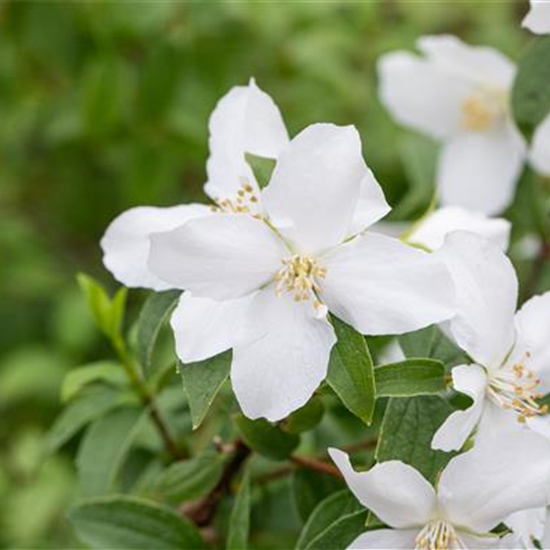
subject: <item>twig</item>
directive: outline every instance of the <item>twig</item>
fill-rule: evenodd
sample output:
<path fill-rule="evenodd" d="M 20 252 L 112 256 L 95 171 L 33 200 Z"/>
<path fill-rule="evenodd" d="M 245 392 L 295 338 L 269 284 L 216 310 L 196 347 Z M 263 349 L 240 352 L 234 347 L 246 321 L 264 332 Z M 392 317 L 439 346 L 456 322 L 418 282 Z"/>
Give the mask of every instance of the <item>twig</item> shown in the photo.
<path fill-rule="evenodd" d="M 325 462 L 317 460 L 313 458 L 302 457 L 296 456 L 291 456 L 290 461 L 299 466 L 308 469 L 323 473 L 342 480 L 342 475 L 338 469 L 334 466 Z"/>

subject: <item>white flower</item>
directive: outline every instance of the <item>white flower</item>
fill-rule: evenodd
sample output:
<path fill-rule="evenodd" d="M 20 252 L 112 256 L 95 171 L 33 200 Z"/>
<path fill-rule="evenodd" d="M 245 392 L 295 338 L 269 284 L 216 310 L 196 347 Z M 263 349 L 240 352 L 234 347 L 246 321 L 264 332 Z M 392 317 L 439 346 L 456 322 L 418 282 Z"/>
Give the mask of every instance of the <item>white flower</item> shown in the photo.
<path fill-rule="evenodd" d="M 474 363 L 453 368 L 452 379 L 455 390 L 469 395 L 474 403 L 465 410 L 452 413 L 435 434 L 432 446 L 437 449 L 448 450 L 459 449 L 479 423 L 478 440 L 484 432 L 490 433 L 501 426 L 516 426 L 525 423 L 531 425 L 537 416 L 546 412 L 546 408 L 539 406 L 537 399 L 550 390 L 550 341 L 548 337 L 548 324 L 550 320 L 550 293 L 532 298 L 516 313 L 518 286 L 512 263 L 493 242 L 468 232 L 455 232 L 448 236 L 444 246 L 436 253 L 446 264 L 454 280 L 457 294 L 457 314 L 450 322 L 448 328 L 457 345 L 467 353 Z M 544 431 L 544 426 L 531 426 L 539 431 Z"/>
<path fill-rule="evenodd" d="M 550 113 L 537 128 L 534 134 L 529 155 L 529 160 L 531 165 L 535 171 L 543 175 L 550 177 Z"/>
<path fill-rule="evenodd" d="M 550 513 L 546 507 L 539 507 L 515 512 L 504 521 L 507 526 L 512 529 L 517 541 L 516 548 L 521 548 L 529 550 L 534 550 L 538 547 L 534 545 L 534 540 L 540 541 L 542 549 L 550 548 Z"/>
<path fill-rule="evenodd" d="M 442 204 L 460 206 L 490 214 L 501 212 L 512 201 L 516 182 L 521 172 L 525 156 L 526 146 L 510 115 L 509 96 L 515 73 L 515 67 L 510 60 L 492 48 L 469 46 L 453 36 L 429 36 L 420 38 L 417 44 L 423 57 L 402 51 L 386 54 L 379 60 L 380 98 L 398 121 L 444 143 L 439 159 L 436 179 Z"/>
<path fill-rule="evenodd" d="M 550 473 L 549 442 L 530 432 L 514 432 L 511 436 L 492 445 L 475 446 L 473 450 L 453 458 L 442 472 L 435 488 L 414 468 L 400 461 L 390 461 L 377 464 L 367 472 L 355 472 L 346 453 L 335 449 L 329 449 L 330 455 L 342 473 L 348 486 L 359 501 L 391 529 L 377 529 L 362 534 L 350 545 L 350 549 L 375 549 L 434 550 L 503 548 L 503 540 L 489 532 L 515 511 L 545 505 L 548 497 L 548 482 Z"/>
<path fill-rule="evenodd" d="M 251 168 L 246 160 L 245 154 L 249 153 L 258 156 L 275 159 L 288 142 L 288 135 L 279 110 L 269 95 L 262 91 L 252 78 L 248 86 L 234 87 L 219 101 L 210 118 L 209 124 L 210 136 L 209 142 L 210 154 L 207 164 L 208 181 L 205 185 L 205 193 L 216 203 L 216 208 L 225 211 L 260 212 L 260 206 L 255 199 L 259 194 L 259 188 Z M 147 266 L 150 235 L 155 232 L 166 231 L 179 226 L 189 220 L 211 214 L 212 207 L 200 204 L 189 204 L 166 208 L 152 207 L 137 207 L 124 212 L 113 221 L 106 231 L 101 243 L 104 254 L 104 263 L 118 281 L 128 287 L 150 288 L 159 291 L 172 288 L 151 273 Z"/>
<path fill-rule="evenodd" d="M 359 135 L 353 127 L 339 127 L 329 124 L 316 124 L 307 128 L 292 140 L 279 156 L 269 184 L 256 198 L 260 208 L 245 215 L 223 212 L 190 221 L 174 230 L 153 235 L 148 265 L 151 272 L 171 286 L 191 292 L 184 296 L 172 319 L 179 357 L 185 362 L 202 359 L 233 347 L 231 375 L 234 391 L 245 414 L 251 418 L 264 417 L 276 421 L 305 404 L 326 374 L 330 351 L 335 341 L 334 331 L 326 315 L 326 308 L 364 334 L 397 334 L 417 329 L 450 317 L 453 313 L 453 288 L 444 266 L 432 255 L 406 245 L 398 240 L 364 231 L 388 212 L 389 208 L 377 183 L 363 160 Z"/>
<path fill-rule="evenodd" d="M 550 0 L 530 0 L 530 10 L 523 20 L 522 25 L 530 30 L 534 33 L 539 34 L 545 34 L 550 33 Z"/>
<path fill-rule="evenodd" d="M 419 245 L 431 250 L 437 250 L 443 245 L 446 235 L 453 231 L 460 230 L 467 230 L 480 235 L 495 242 L 503 251 L 508 249 L 511 226 L 510 222 L 502 218 L 490 218 L 479 212 L 470 211 L 457 207 L 444 207 L 436 210 L 414 224 L 411 230 L 405 233 L 405 239 L 407 243 Z"/>

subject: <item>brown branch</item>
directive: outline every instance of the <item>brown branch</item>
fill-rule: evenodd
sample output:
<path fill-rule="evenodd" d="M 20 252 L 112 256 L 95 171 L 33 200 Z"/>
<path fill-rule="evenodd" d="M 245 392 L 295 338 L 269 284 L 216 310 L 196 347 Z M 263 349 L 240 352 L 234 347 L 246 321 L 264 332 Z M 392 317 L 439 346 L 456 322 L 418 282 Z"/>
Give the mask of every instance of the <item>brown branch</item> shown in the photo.
<path fill-rule="evenodd" d="M 291 456 L 289 460 L 293 463 L 301 467 L 319 472 L 339 479 L 342 479 L 343 476 L 337 468 L 331 464 L 312 458 L 303 457 L 295 456 Z"/>

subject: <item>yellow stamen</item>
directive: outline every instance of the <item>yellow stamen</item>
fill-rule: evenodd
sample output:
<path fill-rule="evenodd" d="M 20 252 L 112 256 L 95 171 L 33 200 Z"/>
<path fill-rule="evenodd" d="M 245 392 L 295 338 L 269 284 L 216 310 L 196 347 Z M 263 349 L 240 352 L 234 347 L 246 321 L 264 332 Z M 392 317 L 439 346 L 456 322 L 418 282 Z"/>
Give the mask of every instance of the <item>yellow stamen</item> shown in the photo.
<path fill-rule="evenodd" d="M 277 281 L 276 292 L 279 297 L 285 291 L 293 293 L 295 302 L 303 301 L 313 299 L 315 308 L 318 308 L 321 304 L 316 296 L 320 289 L 317 280 L 322 279 L 326 276 L 326 269 L 319 266 L 316 260 L 310 256 L 294 255 L 290 257 L 282 260 L 283 267 L 278 272 L 275 279 Z"/>
<path fill-rule="evenodd" d="M 462 104 L 462 117 L 461 124 L 464 129 L 477 132 L 487 130 L 493 126 L 498 119 L 504 115 L 505 111 L 505 96 L 501 91 L 495 90 L 478 90 L 466 98 Z"/>
<path fill-rule="evenodd" d="M 415 540 L 415 550 L 438 550 L 467 549 L 463 542 L 457 534 L 453 526 L 445 521 L 441 520 L 436 520 L 423 528 L 417 536 Z"/>

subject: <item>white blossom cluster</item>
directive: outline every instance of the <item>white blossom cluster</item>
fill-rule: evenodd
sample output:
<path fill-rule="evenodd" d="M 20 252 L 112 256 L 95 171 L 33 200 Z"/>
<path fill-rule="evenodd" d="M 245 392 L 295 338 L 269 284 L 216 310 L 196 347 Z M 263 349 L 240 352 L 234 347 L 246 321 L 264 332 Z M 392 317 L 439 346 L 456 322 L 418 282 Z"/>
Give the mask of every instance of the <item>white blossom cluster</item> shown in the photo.
<path fill-rule="evenodd" d="M 467 45 L 454 36 L 425 36 L 417 44 L 420 55 L 395 51 L 379 59 L 380 98 L 396 121 L 441 142 L 436 177 L 439 207 L 414 225 L 402 239 L 388 235 L 388 225 L 377 223 L 391 211 L 380 185 L 363 159 L 361 139 L 355 127 L 316 123 L 290 138 L 274 100 L 251 79 L 248 85 L 235 87 L 222 97 L 210 117 L 206 193 L 212 202 L 163 208 L 143 206 L 126 211 L 111 223 L 101 243 L 106 267 L 125 286 L 184 291 L 171 319 L 178 357 L 185 363 L 201 361 L 232 348 L 231 384 L 242 411 L 249 417 L 279 421 L 306 404 L 327 374 L 330 352 L 336 341 L 329 311 L 365 335 L 399 335 L 437 323 L 470 360 L 452 369 L 452 388 L 472 398 L 471 406 L 450 415 L 433 437 L 432 449 L 462 452 L 450 461 L 433 488 L 414 468 L 398 461 L 382 462 L 366 472 L 355 472 L 345 452 L 329 450 L 354 495 L 389 528 L 368 530 L 350 548 L 442 550 L 446 549 L 519 548 L 550 548 L 546 509 L 550 501 L 550 416 L 538 400 L 550 391 L 550 293 L 531 298 L 516 312 L 519 289 L 515 272 L 507 256 L 510 222 L 497 217 L 511 202 L 525 162 L 542 175 L 550 176 L 550 115 L 537 130 L 530 148 L 515 126 L 508 103 L 516 69 L 510 60 L 492 48 Z M 550 33 L 550 2 L 534 0 L 524 25 L 536 33 Z M 251 156 L 275 161 L 268 185 L 260 185 L 250 163 Z"/>

